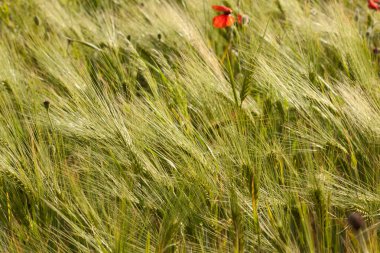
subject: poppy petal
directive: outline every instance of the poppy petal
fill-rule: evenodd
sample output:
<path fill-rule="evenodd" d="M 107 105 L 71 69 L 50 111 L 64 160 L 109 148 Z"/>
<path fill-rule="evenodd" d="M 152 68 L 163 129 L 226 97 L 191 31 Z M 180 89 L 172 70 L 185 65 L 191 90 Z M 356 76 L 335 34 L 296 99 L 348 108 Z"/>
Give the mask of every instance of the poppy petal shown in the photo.
<path fill-rule="evenodd" d="M 223 14 L 218 16 L 217 16 L 213 18 L 213 26 L 216 28 L 224 28 L 226 26 L 227 20 L 227 16 Z"/>
<path fill-rule="evenodd" d="M 229 8 L 225 6 L 221 6 L 213 5 L 212 8 L 217 11 L 224 12 L 232 13 L 232 9 Z"/>
<path fill-rule="evenodd" d="M 227 15 L 227 17 L 226 26 L 229 27 L 233 25 L 235 21 L 235 18 L 231 15 Z"/>
<path fill-rule="evenodd" d="M 370 9 L 379 10 L 380 8 L 377 2 L 372 0 L 368 0 L 368 6 Z"/>
<path fill-rule="evenodd" d="M 223 28 L 228 27 L 233 25 L 234 21 L 234 17 L 231 15 L 227 15 L 224 14 L 217 16 L 213 18 L 213 26 L 216 28 Z"/>
<path fill-rule="evenodd" d="M 237 19 L 239 24 L 242 24 L 243 18 L 244 17 L 240 14 L 238 14 Z"/>

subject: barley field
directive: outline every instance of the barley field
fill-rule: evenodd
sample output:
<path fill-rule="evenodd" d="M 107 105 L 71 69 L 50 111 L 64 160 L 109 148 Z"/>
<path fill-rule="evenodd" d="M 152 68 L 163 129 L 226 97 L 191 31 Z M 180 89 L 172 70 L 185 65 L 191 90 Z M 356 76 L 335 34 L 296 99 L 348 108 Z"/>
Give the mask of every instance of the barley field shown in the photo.
<path fill-rule="evenodd" d="M 108 0 L 0 0 L 0 252 L 153 252 L 158 253 L 215 252 L 357 253 L 380 253 L 380 14 L 377 0 Z"/>

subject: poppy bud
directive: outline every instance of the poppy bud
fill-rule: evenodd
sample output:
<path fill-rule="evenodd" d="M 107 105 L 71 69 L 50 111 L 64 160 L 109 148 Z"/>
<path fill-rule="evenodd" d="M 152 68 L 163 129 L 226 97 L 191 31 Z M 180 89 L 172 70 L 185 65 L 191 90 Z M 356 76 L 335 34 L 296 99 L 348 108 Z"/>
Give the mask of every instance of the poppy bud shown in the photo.
<path fill-rule="evenodd" d="M 359 21 L 360 13 L 359 9 L 357 7 L 355 10 L 354 19 L 356 22 Z"/>
<path fill-rule="evenodd" d="M 130 41 L 131 41 L 131 35 L 127 35 L 127 40 Z"/>
<path fill-rule="evenodd" d="M 73 44 L 73 40 L 69 38 L 67 40 L 67 45 L 68 47 L 72 45 Z"/>
<path fill-rule="evenodd" d="M 99 44 L 99 47 L 102 49 L 108 48 L 108 45 L 106 43 L 102 42 Z"/>
<path fill-rule="evenodd" d="M 39 20 L 38 16 L 34 16 L 33 20 L 36 26 L 39 26 L 40 24 L 40 18 Z"/>
<path fill-rule="evenodd" d="M 49 110 L 50 102 L 47 100 L 46 99 L 43 103 L 43 107 L 44 106 L 46 110 Z"/>
<path fill-rule="evenodd" d="M 353 230 L 357 232 L 365 226 L 365 222 L 362 216 L 357 212 L 352 212 L 348 217 L 348 222 L 350 226 L 351 226 Z"/>
<path fill-rule="evenodd" d="M 161 41 L 162 37 L 161 33 L 158 33 L 157 36 L 158 40 Z"/>
<path fill-rule="evenodd" d="M 242 14 L 244 15 L 239 14 L 238 17 L 238 23 L 243 25 L 247 25 L 250 21 L 249 16 Z"/>

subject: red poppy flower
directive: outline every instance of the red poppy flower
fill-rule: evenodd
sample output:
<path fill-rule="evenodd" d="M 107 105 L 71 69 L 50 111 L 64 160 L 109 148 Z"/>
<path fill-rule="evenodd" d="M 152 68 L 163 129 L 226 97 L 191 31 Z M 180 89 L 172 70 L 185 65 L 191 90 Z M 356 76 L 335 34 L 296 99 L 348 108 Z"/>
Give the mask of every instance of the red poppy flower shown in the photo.
<path fill-rule="evenodd" d="M 243 16 L 240 14 L 237 15 L 237 20 L 239 24 L 242 24 L 243 22 Z"/>
<path fill-rule="evenodd" d="M 231 15 L 233 10 L 225 6 L 217 6 L 215 5 L 211 7 L 218 12 L 222 12 L 224 13 L 213 18 L 213 26 L 216 28 L 222 28 L 229 27 L 233 25 L 235 21 L 235 18 Z"/>
<path fill-rule="evenodd" d="M 368 8 L 375 10 L 380 10 L 380 5 L 379 7 L 380 0 L 368 0 Z"/>

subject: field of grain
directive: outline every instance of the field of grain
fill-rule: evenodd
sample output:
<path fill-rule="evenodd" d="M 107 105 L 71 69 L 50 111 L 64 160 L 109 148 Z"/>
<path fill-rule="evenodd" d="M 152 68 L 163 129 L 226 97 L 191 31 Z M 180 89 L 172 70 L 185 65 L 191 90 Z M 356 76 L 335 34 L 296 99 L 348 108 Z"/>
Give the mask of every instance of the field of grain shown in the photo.
<path fill-rule="evenodd" d="M 153 252 L 157 253 L 192 252 L 252 252 L 321 253 L 325 252 L 370 253 L 380 252 L 380 12 L 376 12 L 377 0 L 350 0 L 228 0 L 0 0 L 0 252 Z M 224 14 L 229 25 L 217 28 L 213 17 Z M 227 6 L 231 11 L 217 11 L 213 5 Z"/>

